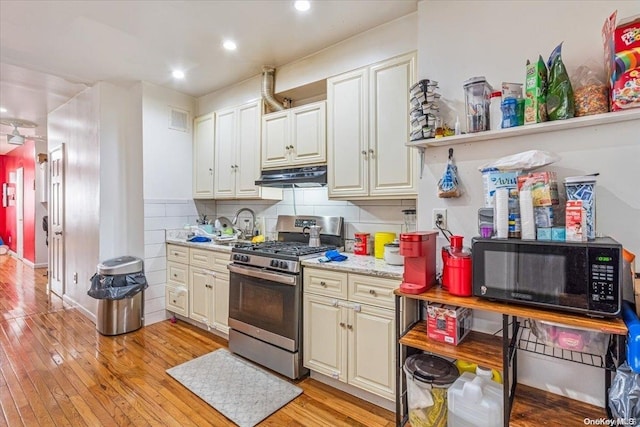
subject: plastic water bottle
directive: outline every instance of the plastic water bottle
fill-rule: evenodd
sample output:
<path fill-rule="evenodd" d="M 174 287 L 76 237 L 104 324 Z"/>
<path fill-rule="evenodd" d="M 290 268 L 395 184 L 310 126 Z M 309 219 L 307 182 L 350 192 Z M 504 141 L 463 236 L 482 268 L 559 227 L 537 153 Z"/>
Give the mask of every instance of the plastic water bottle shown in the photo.
<path fill-rule="evenodd" d="M 489 113 L 490 119 L 490 130 L 502 129 L 502 112 L 501 107 L 502 99 L 502 95 L 500 91 L 491 92 L 490 99 Z"/>

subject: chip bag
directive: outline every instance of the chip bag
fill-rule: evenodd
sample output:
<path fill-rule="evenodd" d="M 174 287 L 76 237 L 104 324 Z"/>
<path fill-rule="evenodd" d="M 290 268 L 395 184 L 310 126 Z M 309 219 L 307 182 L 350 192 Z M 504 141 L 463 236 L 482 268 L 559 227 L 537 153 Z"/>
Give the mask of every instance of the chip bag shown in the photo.
<path fill-rule="evenodd" d="M 548 69 L 548 85 L 546 103 L 548 120 L 559 120 L 571 118 L 575 116 L 575 109 L 573 89 L 567 72 L 561 57 L 562 42 L 553 51 L 547 63 Z"/>

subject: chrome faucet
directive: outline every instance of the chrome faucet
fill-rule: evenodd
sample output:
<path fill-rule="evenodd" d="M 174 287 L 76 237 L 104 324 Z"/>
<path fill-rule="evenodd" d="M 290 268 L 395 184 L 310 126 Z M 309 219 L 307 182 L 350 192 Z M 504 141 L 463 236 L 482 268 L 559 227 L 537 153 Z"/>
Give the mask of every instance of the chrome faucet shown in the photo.
<path fill-rule="evenodd" d="M 251 214 L 251 221 L 249 225 L 242 231 L 243 239 L 252 238 L 253 230 L 254 230 L 256 218 L 255 213 L 252 209 L 248 208 L 240 208 L 236 213 L 232 220 L 232 224 L 237 227 L 237 222 L 239 215 L 243 212 L 247 212 Z"/>

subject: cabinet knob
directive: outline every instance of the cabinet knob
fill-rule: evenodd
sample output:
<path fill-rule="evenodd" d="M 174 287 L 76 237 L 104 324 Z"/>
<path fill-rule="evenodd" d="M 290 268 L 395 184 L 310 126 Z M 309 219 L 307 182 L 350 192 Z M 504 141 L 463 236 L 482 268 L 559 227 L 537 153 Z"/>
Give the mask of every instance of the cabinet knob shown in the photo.
<path fill-rule="evenodd" d="M 326 282 L 322 281 L 320 283 L 321 286 L 326 288 L 327 286 Z"/>
<path fill-rule="evenodd" d="M 238 169 L 238 165 L 233 166 L 236 168 L 234 169 Z"/>
<path fill-rule="evenodd" d="M 370 291 L 369 289 L 369 294 L 374 295 L 372 296 L 376 296 L 377 295 L 375 290 L 371 289 Z"/>
<path fill-rule="evenodd" d="M 177 274 L 175 273 L 174 272 L 173 277 L 177 278 Z"/>
<path fill-rule="evenodd" d="M 353 330 L 353 326 L 351 325 L 347 325 L 347 329 L 352 330 Z"/>
<path fill-rule="evenodd" d="M 368 150 L 371 155 L 375 154 L 374 153 L 374 150 L 372 149 L 370 149 Z"/>
<path fill-rule="evenodd" d="M 362 154 L 366 156 L 367 152 L 366 150 L 362 150 L 361 153 Z"/>
<path fill-rule="evenodd" d="M 172 303 L 176 304 L 176 300 L 175 299 L 171 301 L 174 302 Z"/>
<path fill-rule="evenodd" d="M 339 325 L 344 328 L 346 326 L 344 322 L 340 322 Z"/>

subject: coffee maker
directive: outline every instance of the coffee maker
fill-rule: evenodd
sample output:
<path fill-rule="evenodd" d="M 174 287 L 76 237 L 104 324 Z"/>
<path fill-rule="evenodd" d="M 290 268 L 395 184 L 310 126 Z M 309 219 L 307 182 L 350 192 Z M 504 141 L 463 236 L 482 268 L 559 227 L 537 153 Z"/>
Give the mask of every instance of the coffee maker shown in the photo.
<path fill-rule="evenodd" d="M 418 294 L 424 292 L 433 286 L 436 282 L 436 239 L 439 231 L 416 231 L 418 232 L 400 233 L 400 253 L 404 258 L 404 268 L 403 281 L 400 287 L 401 291 L 410 294 Z"/>

